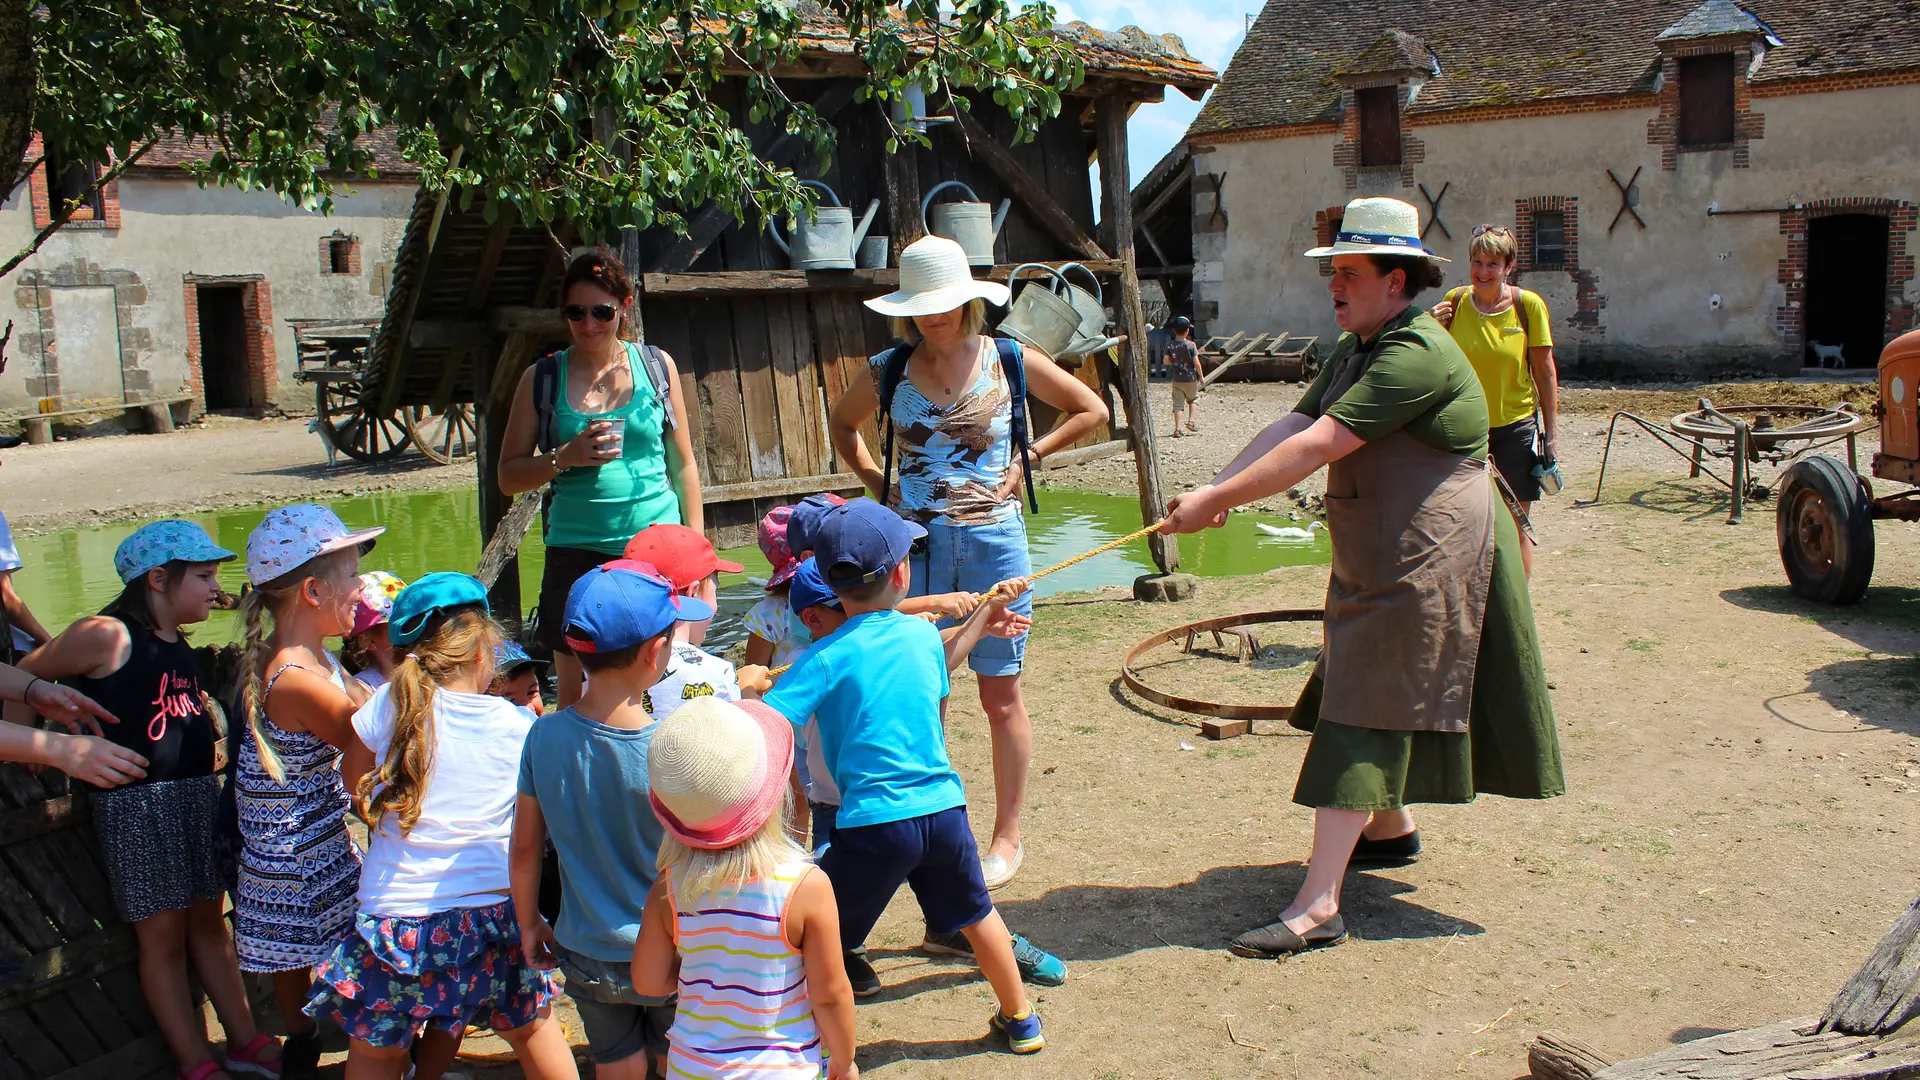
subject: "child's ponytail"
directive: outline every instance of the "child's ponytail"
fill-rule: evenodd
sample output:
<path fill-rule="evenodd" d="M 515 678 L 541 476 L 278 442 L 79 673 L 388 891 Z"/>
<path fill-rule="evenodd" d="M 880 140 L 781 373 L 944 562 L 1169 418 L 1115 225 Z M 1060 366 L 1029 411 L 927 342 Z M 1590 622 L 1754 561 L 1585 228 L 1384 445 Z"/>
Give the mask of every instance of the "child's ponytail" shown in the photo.
<path fill-rule="evenodd" d="M 277 747 L 263 726 L 264 704 L 264 668 L 272 651 L 267 639 L 265 620 L 268 605 L 267 592 L 264 588 L 256 587 L 245 590 L 239 604 L 244 627 L 244 677 L 242 706 L 261 766 L 275 783 L 284 782 L 285 768 Z"/>
<path fill-rule="evenodd" d="M 379 767 L 362 777 L 358 794 L 367 800 L 369 819 L 376 827 L 385 813 L 395 813 L 403 836 L 418 823 L 434 758 L 435 744 L 433 700 L 439 686 L 470 665 L 481 665 L 482 685 L 489 676 L 495 648 L 504 636 L 498 626 L 478 607 L 465 607 L 434 617 L 424 635 L 399 658 L 390 680 L 389 701 L 394 717 L 391 739 Z"/>

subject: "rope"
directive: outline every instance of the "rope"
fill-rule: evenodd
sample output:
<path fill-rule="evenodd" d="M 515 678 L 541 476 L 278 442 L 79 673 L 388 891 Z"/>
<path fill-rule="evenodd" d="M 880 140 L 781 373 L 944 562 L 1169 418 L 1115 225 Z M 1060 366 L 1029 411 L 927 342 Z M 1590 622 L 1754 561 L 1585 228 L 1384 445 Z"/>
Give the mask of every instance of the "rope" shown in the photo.
<path fill-rule="evenodd" d="M 1126 545 L 1160 530 L 1165 524 L 1165 518 L 1125 536 L 1107 543 L 1074 557 L 1027 575 L 1027 581 L 1033 581 L 1068 568 L 1089 559 Z M 768 670 L 769 677 L 777 677 L 787 671 L 793 665 L 789 664 Z M 996 593 L 991 591 L 982 601 L 990 600 Z"/>

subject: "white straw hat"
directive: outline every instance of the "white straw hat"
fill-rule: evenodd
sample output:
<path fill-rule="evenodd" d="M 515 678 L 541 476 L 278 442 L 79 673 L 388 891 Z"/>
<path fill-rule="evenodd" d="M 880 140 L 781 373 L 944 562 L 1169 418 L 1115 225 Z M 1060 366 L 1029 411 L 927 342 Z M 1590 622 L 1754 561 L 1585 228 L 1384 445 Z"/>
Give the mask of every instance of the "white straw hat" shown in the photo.
<path fill-rule="evenodd" d="M 1421 238 L 1418 210 L 1407 202 L 1390 198 L 1359 198 L 1347 204 L 1335 242 L 1330 246 L 1314 248 L 1304 253 L 1307 258 L 1349 254 L 1417 255 L 1443 262 L 1451 261 L 1424 248 Z"/>
<path fill-rule="evenodd" d="M 786 718 L 758 700 L 727 702 L 711 696 L 695 698 L 681 705 L 657 725 L 648 752 L 649 800 L 664 829 L 686 846 L 705 849 L 725 849 L 758 833 L 785 798 L 794 755 L 793 727 Z"/>
<path fill-rule="evenodd" d="M 930 235 L 911 244 L 901 252 L 899 270 L 899 290 L 864 302 L 869 309 L 890 317 L 931 316 L 954 310 L 973 299 L 982 299 L 996 306 L 1005 306 L 1009 300 L 1009 288 L 1000 282 L 973 279 L 965 250 L 952 239 Z"/>

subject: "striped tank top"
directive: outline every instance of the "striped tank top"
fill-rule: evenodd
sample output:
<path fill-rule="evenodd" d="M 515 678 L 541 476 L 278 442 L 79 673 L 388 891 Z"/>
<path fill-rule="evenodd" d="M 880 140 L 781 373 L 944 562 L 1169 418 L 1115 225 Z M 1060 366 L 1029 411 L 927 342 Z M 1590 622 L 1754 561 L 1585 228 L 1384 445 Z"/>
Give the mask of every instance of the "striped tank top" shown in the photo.
<path fill-rule="evenodd" d="M 811 1008 L 802 953 L 790 944 L 784 917 L 798 882 L 815 868 L 810 861 L 798 860 L 782 866 L 773 876 L 746 885 L 737 892 L 704 896 L 688 911 L 675 906 L 674 923 L 680 962 L 677 1011 L 669 1035 L 668 1076 L 685 1078 L 797 1078 L 822 1076 L 823 1049 Z"/>

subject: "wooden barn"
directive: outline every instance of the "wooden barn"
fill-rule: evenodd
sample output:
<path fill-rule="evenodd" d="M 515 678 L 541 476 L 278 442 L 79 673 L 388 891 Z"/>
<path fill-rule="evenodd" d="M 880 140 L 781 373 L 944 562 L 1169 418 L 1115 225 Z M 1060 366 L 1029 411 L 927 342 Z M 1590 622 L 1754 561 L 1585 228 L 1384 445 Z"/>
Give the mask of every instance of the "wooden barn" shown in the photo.
<path fill-rule="evenodd" d="M 1015 146 L 1013 118 L 987 100 L 930 130 L 933 146 L 886 154 L 882 105 L 853 101 L 863 67 L 845 39 L 822 32 L 783 78 L 790 93 L 830 118 L 839 133 L 836 154 L 823 170 L 801 141 L 738 113 L 763 158 L 825 183 L 859 216 L 878 200 L 871 234 L 889 237 L 891 267 L 901 248 L 925 233 L 921 199 L 939 183 L 958 179 L 984 202 L 1012 202 L 989 272 L 1003 281 L 1020 262 L 1082 263 L 1099 276 L 1115 325 L 1129 337 L 1118 366 L 1105 356 L 1081 363 L 1078 374 L 1115 404 L 1116 424 L 1048 464 L 1129 452 L 1139 461 L 1144 520 L 1154 520 L 1163 504 L 1158 484 L 1145 404 L 1145 328 L 1135 267 L 1126 119 L 1138 104 L 1161 100 L 1169 86 L 1198 99 L 1217 76 L 1187 54 L 1177 37 L 1103 32 L 1077 23 L 1059 28 L 1084 59 L 1088 77 L 1035 139 Z M 720 544 L 751 543 L 752 525 L 770 506 L 816 491 L 857 489 L 857 479 L 837 462 L 826 431 L 826 411 L 868 357 L 891 344 L 883 321 L 860 303 L 895 286 L 895 270 L 794 271 L 760 218 L 737 223 L 727 210 L 688 207 L 689 235 L 658 229 L 626 236 L 620 252 L 639 285 L 642 334 L 673 356 L 683 377 L 711 532 Z M 478 203 L 462 212 L 458 194 L 421 191 L 398 252 L 386 316 L 371 350 L 360 406 L 375 418 L 406 408 L 456 411 L 472 402 L 485 532 L 490 533 L 509 505 L 492 478 L 495 449 L 518 377 L 533 358 L 567 341 L 556 290 L 573 237 L 568 230 L 529 229 L 505 219 L 489 225 Z M 496 587 L 496 609 L 518 612 L 517 575 L 509 570 Z M 1178 561 L 1175 546 L 1155 536 L 1155 556 L 1167 570 Z M 1038 432 L 1055 419 L 1043 405 L 1035 417 Z M 1100 167 L 1099 214 L 1089 165 Z"/>

